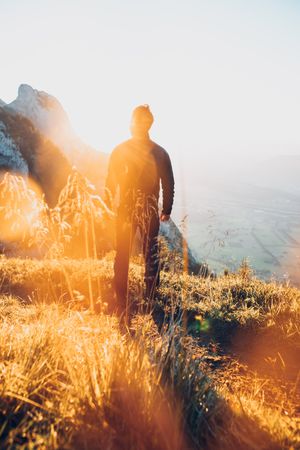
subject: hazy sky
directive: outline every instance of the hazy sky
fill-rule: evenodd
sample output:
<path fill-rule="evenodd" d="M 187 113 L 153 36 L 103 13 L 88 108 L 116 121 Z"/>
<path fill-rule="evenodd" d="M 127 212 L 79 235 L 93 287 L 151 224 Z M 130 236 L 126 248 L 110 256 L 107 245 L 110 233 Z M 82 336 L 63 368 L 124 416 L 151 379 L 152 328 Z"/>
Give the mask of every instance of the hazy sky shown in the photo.
<path fill-rule="evenodd" d="M 108 152 L 121 140 L 127 138 L 129 117 L 133 107 L 141 103 L 149 103 L 156 119 L 152 137 L 163 145 L 176 160 L 188 159 L 195 169 L 206 154 L 214 160 L 238 154 L 247 158 L 281 154 L 300 153 L 300 0 L 147 0 L 0 0 L 0 53 L 1 57 L 0 80 L 0 98 L 7 102 L 15 99 L 19 83 L 26 83 L 55 95 L 65 108 L 77 133 L 91 145 Z"/>

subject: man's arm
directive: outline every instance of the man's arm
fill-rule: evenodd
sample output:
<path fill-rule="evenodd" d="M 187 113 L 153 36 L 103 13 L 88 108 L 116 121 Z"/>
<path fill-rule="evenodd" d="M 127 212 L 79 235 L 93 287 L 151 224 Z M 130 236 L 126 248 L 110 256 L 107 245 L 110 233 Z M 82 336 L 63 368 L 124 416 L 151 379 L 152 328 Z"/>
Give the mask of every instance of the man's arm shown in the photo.
<path fill-rule="evenodd" d="M 164 152 L 163 158 L 163 162 L 161 174 L 161 179 L 163 194 L 163 206 L 161 218 L 162 221 L 167 221 L 169 218 L 172 210 L 174 195 L 174 179 L 171 161 L 169 156 L 167 152 Z"/>

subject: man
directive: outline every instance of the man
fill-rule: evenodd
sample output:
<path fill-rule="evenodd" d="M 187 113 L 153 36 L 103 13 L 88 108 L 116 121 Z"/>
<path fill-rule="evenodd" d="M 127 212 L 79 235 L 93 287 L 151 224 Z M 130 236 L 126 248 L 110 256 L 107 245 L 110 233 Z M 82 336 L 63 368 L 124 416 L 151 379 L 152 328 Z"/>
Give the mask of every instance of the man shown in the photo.
<path fill-rule="evenodd" d="M 169 221 L 173 203 L 174 191 L 174 178 L 170 159 L 168 154 L 165 150 L 150 139 L 149 132 L 154 120 L 148 105 L 143 105 L 135 108 L 132 114 L 131 127 L 132 138 L 116 147 L 111 154 L 106 183 L 107 203 L 110 208 L 113 199 L 119 186 L 119 206 L 117 211 L 116 228 L 116 255 L 114 267 L 114 282 L 118 305 L 118 309 L 120 313 L 128 311 L 128 280 L 129 258 L 133 240 L 138 228 L 142 236 L 143 246 L 143 253 L 145 261 L 145 274 L 146 296 L 148 300 L 152 299 L 159 282 L 159 254 L 158 243 L 159 221 Z M 158 203 L 160 188 L 160 181 L 163 189 L 163 208 L 159 216 Z"/>

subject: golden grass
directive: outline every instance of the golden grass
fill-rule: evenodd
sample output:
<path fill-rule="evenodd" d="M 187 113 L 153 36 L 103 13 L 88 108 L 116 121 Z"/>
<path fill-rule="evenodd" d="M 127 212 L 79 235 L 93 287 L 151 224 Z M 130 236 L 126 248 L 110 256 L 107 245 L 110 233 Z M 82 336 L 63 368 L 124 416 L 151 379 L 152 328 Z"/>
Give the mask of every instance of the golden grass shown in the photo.
<path fill-rule="evenodd" d="M 206 280 L 184 274 L 163 272 L 158 302 L 168 301 L 166 309 L 178 315 L 178 305 L 186 307 L 189 333 L 185 334 L 180 321 L 171 322 L 160 335 L 150 316 L 138 315 L 133 321 L 132 334 L 120 334 L 116 318 L 105 313 L 105 304 L 110 300 L 113 254 L 101 260 L 26 260 L 1 258 L 0 263 L 0 277 L 3 295 L 0 310 L 0 364 L 1 368 L 0 443 L 5 448 L 89 448 L 125 449 L 252 448 L 296 448 L 299 443 L 296 403 L 297 389 L 296 372 L 284 349 L 296 349 L 299 344 L 299 290 L 290 287 L 264 282 L 237 274 L 213 280 Z M 140 266 L 131 264 L 130 295 L 132 299 L 139 295 Z M 88 274 L 90 274 L 96 304 L 100 305 L 98 314 L 90 313 Z M 273 350 L 276 345 L 273 332 L 278 334 L 278 341 L 282 348 L 275 362 L 266 341 L 271 336 Z M 181 289 L 185 289 L 184 299 L 187 303 L 182 305 Z M 273 360 L 262 365 L 268 355 Z M 262 354 L 255 349 L 258 343 Z"/>
<path fill-rule="evenodd" d="M 179 449 L 181 432 L 176 411 L 171 410 L 160 384 L 160 375 L 139 343 L 120 335 L 116 320 L 112 317 L 68 310 L 56 304 L 47 305 L 21 306 L 18 300 L 12 297 L 2 297 L 0 313 L 1 321 L 0 347 L 1 351 L 1 435 L 3 446 L 7 448 L 31 444 L 31 448 L 63 448 L 67 443 L 76 448 L 130 448 L 134 449 L 155 448 Z"/>
<path fill-rule="evenodd" d="M 40 257 L 60 258 L 66 256 L 95 258 L 103 251 L 104 241 L 108 239 L 106 222 L 112 215 L 99 195 L 96 194 L 94 186 L 84 177 L 74 169 L 68 178 L 65 186 L 61 191 L 55 207 L 49 207 L 37 184 L 22 177 L 6 173 L 0 183 L 0 219 L 2 224 L 0 232 L 0 240 L 6 244 L 8 253 L 12 251 L 10 247 L 18 246 L 15 253 L 24 255 L 33 254 Z"/>
<path fill-rule="evenodd" d="M 19 177 L 7 175 L 0 185 L 0 218 L 5 230 L 13 229 L 14 235 L 0 236 L 10 244 L 18 237 L 19 245 L 16 253 L 26 255 L 30 249 L 44 259 L 0 258 L 0 426 L 0 447 L 14 449 L 108 449 L 112 450 L 263 449 L 295 449 L 300 446 L 299 425 L 299 408 L 300 290 L 273 282 L 266 283 L 255 278 L 246 263 L 242 265 L 240 271 L 213 280 L 188 275 L 185 271 L 188 262 L 164 249 L 164 268 L 156 301 L 160 308 L 153 317 L 160 320 L 164 309 L 165 321 L 160 334 L 150 315 L 137 314 L 132 321 L 132 328 L 121 334 L 116 317 L 109 314 L 114 308 L 112 283 L 113 269 L 113 252 L 98 260 L 103 250 L 96 237 L 106 240 L 105 223 L 111 214 L 85 178 L 74 171 L 61 193 L 56 208 L 51 208 Z M 137 261 L 130 266 L 129 298 L 136 306 L 142 302 L 142 267 Z M 71 255 L 85 259 L 67 259 Z"/>

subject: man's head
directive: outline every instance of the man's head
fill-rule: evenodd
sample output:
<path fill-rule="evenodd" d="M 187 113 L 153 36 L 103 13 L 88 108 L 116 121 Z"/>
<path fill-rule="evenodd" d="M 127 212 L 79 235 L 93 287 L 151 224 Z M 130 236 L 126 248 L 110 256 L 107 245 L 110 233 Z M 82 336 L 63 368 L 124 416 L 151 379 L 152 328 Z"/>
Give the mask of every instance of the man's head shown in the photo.
<path fill-rule="evenodd" d="M 140 105 L 133 110 L 131 122 L 131 132 L 133 136 L 141 137 L 146 136 L 147 136 L 150 129 L 153 123 L 154 119 L 149 107 L 149 105 Z"/>

